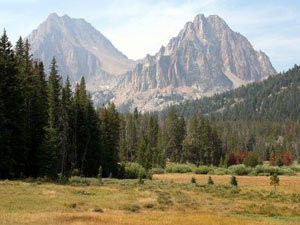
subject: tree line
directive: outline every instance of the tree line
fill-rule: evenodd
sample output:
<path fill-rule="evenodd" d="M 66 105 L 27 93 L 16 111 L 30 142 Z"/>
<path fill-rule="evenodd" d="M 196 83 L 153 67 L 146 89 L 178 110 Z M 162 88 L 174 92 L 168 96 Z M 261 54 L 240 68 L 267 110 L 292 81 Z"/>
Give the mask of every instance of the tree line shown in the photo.
<path fill-rule="evenodd" d="M 45 176 L 54 179 L 73 175 L 96 176 L 100 166 L 104 177 L 110 176 L 120 177 L 124 162 L 136 162 L 148 169 L 155 167 L 164 167 L 167 161 L 178 162 L 191 162 L 197 164 L 218 165 L 224 154 L 221 141 L 214 126 L 204 117 L 195 114 L 191 120 L 187 121 L 176 113 L 174 107 L 169 110 L 167 120 L 154 115 L 143 115 L 136 110 L 130 114 L 119 114 L 113 102 L 97 110 L 93 105 L 91 97 L 87 91 L 84 76 L 73 89 L 68 77 L 64 83 L 54 57 L 52 61 L 47 78 L 43 62 L 33 59 L 30 53 L 30 45 L 20 37 L 14 48 L 8 39 L 5 30 L 0 41 L 0 178 L 12 178 Z"/>

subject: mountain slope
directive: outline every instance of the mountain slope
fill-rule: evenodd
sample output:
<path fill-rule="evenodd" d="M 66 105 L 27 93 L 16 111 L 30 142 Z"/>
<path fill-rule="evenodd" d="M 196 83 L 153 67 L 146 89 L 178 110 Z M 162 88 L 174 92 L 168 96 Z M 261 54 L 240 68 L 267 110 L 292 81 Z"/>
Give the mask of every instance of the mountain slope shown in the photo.
<path fill-rule="evenodd" d="M 117 92 L 115 100 L 118 105 L 125 105 L 130 108 L 138 107 L 143 111 L 149 111 L 171 104 L 175 104 L 183 100 L 189 99 L 193 99 L 234 88 L 247 83 L 260 80 L 268 76 L 276 73 L 268 57 L 262 51 L 255 51 L 247 39 L 240 34 L 233 31 L 227 25 L 224 20 L 217 16 L 211 16 L 197 15 L 193 22 L 188 22 L 180 32 L 177 37 L 171 39 L 166 47 L 163 46 L 157 54 L 153 56 L 147 55 L 132 71 L 125 74 L 118 84 L 118 89 L 124 89 L 119 96 Z"/>
<path fill-rule="evenodd" d="M 234 120 L 242 119 L 245 120 L 257 120 L 290 121 L 300 121 L 300 66 L 295 66 L 295 67 L 286 72 L 269 78 L 261 82 L 254 83 L 210 97 L 205 97 L 198 100 L 185 102 L 177 106 L 177 111 L 182 115 L 189 117 L 196 112 L 211 116 L 214 118 Z"/>
<path fill-rule="evenodd" d="M 88 82 L 94 80 L 93 88 L 98 89 L 100 84 L 95 82 L 102 82 L 102 85 L 106 85 L 110 86 L 115 80 L 115 76 L 111 75 L 119 75 L 134 67 L 134 62 L 130 60 L 112 45 L 110 41 L 83 19 L 73 19 L 66 15 L 59 17 L 57 14 L 53 13 L 35 30 L 27 37 L 31 45 L 31 51 L 34 57 L 43 60 L 48 69 L 52 58 L 55 55 L 59 66 L 60 72 L 63 76 L 69 75 L 72 81 L 78 81 L 83 74 Z"/>

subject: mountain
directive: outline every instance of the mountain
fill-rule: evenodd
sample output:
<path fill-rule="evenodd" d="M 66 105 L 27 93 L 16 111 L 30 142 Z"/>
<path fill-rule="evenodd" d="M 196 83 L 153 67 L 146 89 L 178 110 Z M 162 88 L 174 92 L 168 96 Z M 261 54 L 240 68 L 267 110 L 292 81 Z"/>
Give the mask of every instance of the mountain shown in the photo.
<path fill-rule="evenodd" d="M 261 82 L 252 83 L 242 87 L 209 97 L 205 97 L 201 99 L 186 102 L 178 105 L 176 109 L 180 115 L 190 118 L 194 113 L 199 112 L 204 115 L 208 115 L 215 119 L 236 120 L 287 121 L 300 121 L 300 66 L 295 65 L 293 68 L 284 73 L 281 73 L 276 76 L 272 76 Z M 165 117 L 167 114 L 167 109 L 162 113 Z"/>
<path fill-rule="evenodd" d="M 72 82 L 80 80 L 81 76 L 85 76 L 89 89 L 98 90 L 103 86 L 111 86 L 116 80 L 117 76 L 124 73 L 135 65 L 134 61 L 128 59 L 127 57 L 114 47 L 112 43 L 102 34 L 98 31 L 90 24 L 83 19 L 73 19 L 66 15 L 60 17 L 54 13 L 49 15 L 47 19 L 35 30 L 27 37 L 31 46 L 31 52 L 35 58 L 38 58 L 44 61 L 46 68 L 49 68 L 50 63 L 53 56 L 56 57 L 61 75 L 65 76 L 69 75 Z"/>
<path fill-rule="evenodd" d="M 113 46 L 110 41 L 83 19 L 72 19 L 66 15 L 61 17 L 52 13 L 41 25 L 27 37 L 31 45 L 31 51 L 35 58 L 39 58 L 44 61 L 47 69 L 53 56 L 57 57 L 60 73 L 64 76 L 69 75 L 73 82 L 78 81 L 84 74 L 87 82 L 87 88 L 91 92 L 94 103 L 98 107 L 113 100 L 120 111 L 131 111 L 137 107 L 141 112 L 160 110 L 172 105 L 186 101 L 200 98 L 229 90 L 255 81 L 259 81 L 276 73 L 267 55 L 261 51 L 256 51 L 245 37 L 231 30 L 224 20 L 217 16 L 211 16 L 197 15 L 192 22 L 188 22 L 176 37 L 172 38 L 166 46 L 162 46 L 154 56 L 149 55 L 137 61 L 130 60 Z"/>
<path fill-rule="evenodd" d="M 169 42 L 166 47 L 162 46 L 158 53 L 153 56 L 148 55 L 131 71 L 126 73 L 118 83 L 118 89 L 122 90 L 120 95 L 116 94 L 114 101 L 122 108 L 132 108 L 137 107 L 143 111 L 150 111 L 163 108 L 171 104 L 176 104 L 181 101 L 198 98 L 215 93 L 226 91 L 254 81 L 258 81 L 268 76 L 276 73 L 268 57 L 261 51 L 255 51 L 249 41 L 240 34 L 231 30 L 224 20 L 215 15 L 206 17 L 198 14 L 192 22 L 188 22 L 180 32 L 177 37 L 172 38 Z"/>

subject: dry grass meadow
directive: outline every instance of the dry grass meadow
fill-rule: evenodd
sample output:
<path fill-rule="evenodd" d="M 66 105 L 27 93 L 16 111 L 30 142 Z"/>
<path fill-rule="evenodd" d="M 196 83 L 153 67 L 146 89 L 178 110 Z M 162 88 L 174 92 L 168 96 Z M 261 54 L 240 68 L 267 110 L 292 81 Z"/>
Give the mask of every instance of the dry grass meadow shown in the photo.
<path fill-rule="evenodd" d="M 0 224 L 15 225 L 31 224 L 60 225 L 70 224 L 75 225 L 100 225 L 105 224 L 118 225 L 122 224 L 127 225 L 201 225 L 218 224 L 230 225 L 271 224 L 300 224 L 300 178 L 296 176 L 288 177 L 280 176 L 280 185 L 277 192 L 273 193 L 273 188 L 269 184 L 269 177 L 237 177 L 239 188 L 231 187 L 228 183 L 230 179 L 230 175 L 212 176 L 216 185 L 206 185 L 208 175 L 180 174 L 162 174 L 154 176 L 152 181 L 147 179 L 144 184 L 138 184 L 137 180 L 125 180 L 105 179 L 101 185 L 95 183 L 89 185 L 78 183 L 65 184 L 65 185 L 32 181 L 28 182 L 22 181 L 0 181 Z M 197 185 L 190 182 L 192 175 L 197 179 Z"/>

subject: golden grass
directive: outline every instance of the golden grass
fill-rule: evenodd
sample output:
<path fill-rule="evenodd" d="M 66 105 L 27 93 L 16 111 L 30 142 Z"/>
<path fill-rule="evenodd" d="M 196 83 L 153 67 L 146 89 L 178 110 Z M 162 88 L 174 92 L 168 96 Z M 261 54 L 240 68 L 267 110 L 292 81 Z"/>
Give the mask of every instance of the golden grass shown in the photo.
<path fill-rule="evenodd" d="M 231 217 L 212 214 L 192 212 L 193 213 L 185 212 L 176 212 L 172 211 L 162 212 L 144 212 L 136 214 L 117 211 L 114 211 L 101 214 L 91 212 L 81 213 L 53 213 L 33 214 L 24 216 L 22 219 L 18 219 L 21 215 L 15 214 L 13 218 L 9 217 L 2 217 L 2 224 L 32 224 L 55 225 L 121 225 L 178 225 L 228 225 L 268 225 L 275 224 L 272 222 L 265 222 L 246 219 L 242 219 Z M 297 223 L 288 223 L 292 225 Z"/>
<path fill-rule="evenodd" d="M 153 176 L 153 179 L 162 180 L 172 181 L 177 182 L 190 182 L 192 177 L 195 177 L 197 182 L 204 184 L 206 184 L 209 176 L 211 176 L 215 184 L 229 184 L 231 175 L 207 175 L 185 174 L 157 174 Z M 264 176 L 236 176 L 238 183 L 240 187 L 256 188 L 267 190 L 273 190 L 273 188 L 270 184 L 270 177 Z M 300 176 L 279 176 L 280 180 L 280 185 L 277 189 L 280 191 L 287 191 L 300 192 Z"/>
<path fill-rule="evenodd" d="M 104 185 L 76 186 L 45 183 L 40 184 L 17 181 L 0 181 L 0 225 L 29 225 L 33 224 L 50 225 L 94 225 L 98 224 L 121 225 L 203 225 L 215 224 L 226 225 L 240 225 L 291 224 L 300 224 L 300 203 L 277 199 L 244 198 L 243 195 L 233 195 L 238 190 L 234 188 L 224 189 L 205 189 L 205 187 L 198 187 L 190 183 L 191 176 L 195 176 L 198 182 L 206 184 L 208 175 L 178 174 L 155 175 L 153 181 L 146 181 L 144 185 L 138 185 L 136 180 L 104 180 Z M 253 189 L 259 194 L 266 196 L 269 192 L 269 177 L 237 177 L 241 192 L 247 193 Z M 291 194 L 296 187 L 300 187 L 299 177 L 284 177 L 280 176 L 282 190 L 287 189 Z M 224 184 L 229 182 L 230 176 L 218 176 L 212 175 L 215 184 Z M 163 199 L 170 199 L 171 203 L 164 203 Z M 95 208 L 101 208 L 103 212 L 95 212 Z M 162 203 L 157 200 L 162 196 Z M 294 215 L 299 207 L 299 213 Z M 139 209 L 133 212 L 135 208 Z M 171 180 L 175 182 L 167 182 Z"/>

